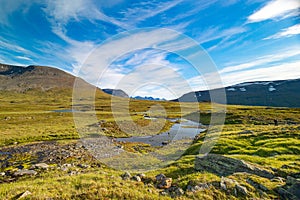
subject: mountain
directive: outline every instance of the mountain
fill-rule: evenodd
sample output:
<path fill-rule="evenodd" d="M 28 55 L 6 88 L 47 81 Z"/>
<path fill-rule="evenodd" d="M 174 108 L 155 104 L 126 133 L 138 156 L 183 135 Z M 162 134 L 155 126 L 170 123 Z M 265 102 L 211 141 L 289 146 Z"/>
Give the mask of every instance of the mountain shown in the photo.
<path fill-rule="evenodd" d="M 144 100 L 159 101 L 165 101 L 165 99 L 164 98 L 160 99 L 162 98 L 156 98 L 149 96 L 150 97 L 144 96 L 146 97 L 137 96 L 132 97 L 131 98 L 140 100 Z"/>
<path fill-rule="evenodd" d="M 300 107 L 300 79 L 295 79 L 293 80 L 267 81 L 248 82 L 226 87 L 221 89 L 225 89 L 227 98 L 227 104 L 244 105 L 263 106 L 286 107 Z M 205 90 L 206 91 L 200 91 L 192 92 L 185 94 L 178 99 L 172 101 L 181 101 L 186 102 L 193 101 L 196 95 L 198 102 L 207 102 L 211 101 L 209 91 Z M 220 89 L 215 89 L 214 91 L 222 90 Z"/>
<path fill-rule="evenodd" d="M 25 67 L 23 66 L 17 66 L 4 64 L 0 64 L 0 90 L 10 91 L 25 92 L 29 90 L 35 89 L 43 91 L 47 91 L 51 89 L 66 89 L 71 92 L 73 91 L 74 81 L 78 78 L 59 69 L 45 66 L 33 66 L 33 65 Z M 76 82 L 79 83 L 81 87 L 80 89 L 84 92 L 88 89 L 96 89 L 96 87 L 88 83 L 79 77 Z M 107 95 L 100 90 L 96 92 Z"/>
<path fill-rule="evenodd" d="M 123 90 L 117 89 L 102 89 L 102 91 L 108 94 L 115 96 L 123 97 L 125 98 L 129 98 L 128 94 L 126 94 Z"/>

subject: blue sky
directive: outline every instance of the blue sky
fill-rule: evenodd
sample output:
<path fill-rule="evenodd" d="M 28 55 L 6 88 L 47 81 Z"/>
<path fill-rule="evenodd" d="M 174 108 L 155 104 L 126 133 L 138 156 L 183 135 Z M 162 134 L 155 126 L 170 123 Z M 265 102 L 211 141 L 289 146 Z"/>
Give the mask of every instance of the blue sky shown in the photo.
<path fill-rule="evenodd" d="M 162 97 L 170 99 L 192 90 L 198 90 L 234 84 L 241 82 L 300 78 L 300 19 L 299 14 L 300 4 L 299 0 L 197 0 L 141 1 L 119 0 L 106 1 L 102 0 L 51 0 L 47 1 L 37 0 L 0 0 L 0 63 L 23 65 L 44 65 L 56 67 L 83 78 L 92 83 L 102 88 L 121 88 L 131 95 Z M 200 73 L 189 59 L 196 56 L 200 69 Z M 195 43 L 203 50 L 196 50 Z M 212 60 L 208 62 L 207 57 Z"/>

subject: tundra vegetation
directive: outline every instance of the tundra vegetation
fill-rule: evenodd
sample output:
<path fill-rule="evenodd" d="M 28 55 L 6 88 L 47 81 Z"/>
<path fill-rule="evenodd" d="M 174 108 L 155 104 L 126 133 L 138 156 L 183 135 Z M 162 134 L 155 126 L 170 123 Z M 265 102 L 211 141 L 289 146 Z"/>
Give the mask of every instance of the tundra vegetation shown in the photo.
<path fill-rule="evenodd" d="M 204 141 L 206 132 L 200 133 L 191 145 L 179 159 L 163 168 L 138 174 L 134 172 L 127 173 L 113 169 L 94 158 L 80 143 L 80 138 L 75 127 L 72 112 L 55 112 L 55 110 L 72 110 L 72 91 L 68 89 L 52 89 L 45 92 L 35 89 L 22 92 L 0 91 L 0 99 L 1 103 L 0 112 L 0 161 L 0 199 L 16 199 L 20 198 L 35 199 L 186 199 L 299 199 L 300 157 L 300 108 L 284 108 L 241 106 L 229 105 L 224 125 L 219 139 L 211 151 L 212 154 L 220 156 L 220 162 L 213 163 L 201 169 L 194 166 L 200 160 L 198 156 L 199 150 Z M 204 126 L 209 124 L 211 115 L 214 111 L 210 103 L 188 103 L 130 100 L 130 119 L 124 118 L 124 122 L 131 120 L 142 126 L 146 126 L 150 120 L 144 119 L 142 115 L 153 105 L 159 103 L 165 108 L 168 118 L 178 118 L 183 117 L 190 120 L 199 120 Z M 114 119 L 111 109 L 110 96 L 98 91 L 95 97 L 95 111 L 106 136 L 127 137 L 131 136 L 119 129 Z M 142 154 L 146 154 L 154 148 L 148 145 L 136 143 L 123 144 L 125 150 Z M 227 170 L 230 174 L 221 174 L 226 168 L 227 163 L 242 163 L 245 171 L 234 169 Z M 167 122 L 161 132 L 168 130 L 174 122 Z M 183 105 L 190 112 L 184 113 L 180 112 Z M 137 131 L 132 135 L 146 135 L 149 133 L 141 133 Z M 274 124 L 275 118 L 279 124 Z"/>

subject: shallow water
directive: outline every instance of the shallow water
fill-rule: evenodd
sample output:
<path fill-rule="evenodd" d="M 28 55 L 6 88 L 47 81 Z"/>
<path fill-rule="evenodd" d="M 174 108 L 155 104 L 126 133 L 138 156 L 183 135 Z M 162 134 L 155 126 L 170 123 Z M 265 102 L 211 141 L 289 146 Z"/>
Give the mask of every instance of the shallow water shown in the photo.
<path fill-rule="evenodd" d="M 61 110 L 53 110 L 53 112 L 55 112 L 68 113 L 79 112 L 79 111 L 71 109 L 65 109 Z"/>
<path fill-rule="evenodd" d="M 184 120 L 179 123 L 175 123 L 168 132 L 164 132 L 156 135 L 150 136 L 137 136 L 125 138 L 116 138 L 117 143 L 118 142 L 139 142 L 149 144 L 153 146 L 162 146 L 164 142 L 165 143 L 169 143 L 173 141 L 185 139 L 189 139 L 193 140 L 195 136 L 201 132 L 205 131 L 206 130 L 198 127 L 202 124 L 187 120 Z"/>

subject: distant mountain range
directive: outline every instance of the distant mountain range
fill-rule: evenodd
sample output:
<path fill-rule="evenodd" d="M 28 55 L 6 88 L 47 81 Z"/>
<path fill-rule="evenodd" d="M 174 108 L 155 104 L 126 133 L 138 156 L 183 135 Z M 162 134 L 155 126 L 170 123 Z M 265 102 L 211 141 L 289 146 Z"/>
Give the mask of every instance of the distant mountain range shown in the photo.
<path fill-rule="evenodd" d="M 120 89 L 102 89 L 105 93 L 116 96 L 127 98 L 129 98 L 129 95 L 122 90 Z M 166 101 L 166 99 L 162 98 L 156 98 L 149 96 L 143 96 L 145 97 L 139 96 L 131 96 L 130 98 L 139 100 L 143 100 L 158 101 Z"/>
<path fill-rule="evenodd" d="M 135 96 L 130 98 L 141 100 L 145 100 L 160 101 L 166 101 L 166 99 L 162 98 L 156 98 L 149 96 L 141 97 L 143 96 Z"/>
<path fill-rule="evenodd" d="M 292 80 L 266 81 L 248 82 L 222 88 L 226 93 L 227 100 L 227 104 L 245 105 L 262 106 L 288 107 L 300 107 L 300 79 L 294 79 Z M 192 92 L 185 94 L 178 99 L 172 101 L 180 101 L 187 102 L 192 101 L 196 97 L 199 102 L 207 102 L 211 101 L 208 89 L 204 91 L 200 91 Z M 221 89 L 215 89 L 216 91 Z"/>
<path fill-rule="evenodd" d="M 300 107 L 300 79 L 296 79 L 292 80 L 268 81 L 248 82 L 222 88 L 226 91 L 227 101 L 228 104 L 244 105 L 265 106 L 290 107 Z M 41 89 L 43 92 L 53 88 L 57 88 L 61 89 L 68 88 L 71 92 L 76 77 L 56 68 L 41 66 L 30 66 L 26 67 L 9 65 L 5 64 L 0 64 L 0 90 L 14 91 L 23 92 L 32 89 Z M 190 92 L 172 101 L 180 101 L 187 102 L 192 101 L 196 97 L 199 102 L 207 102 L 211 101 L 208 89 L 203 91 Z M 103 89 L 104 92 L 109 94 L 128 98 L 128 96 L 123 90 Z M 142 100 L 151 100 L 162 101 L 166 99 L 136 96 L 131 98 Z M 86 87 L 96 87 L 80 79 L 79 80 L 83 82 Z"/>

